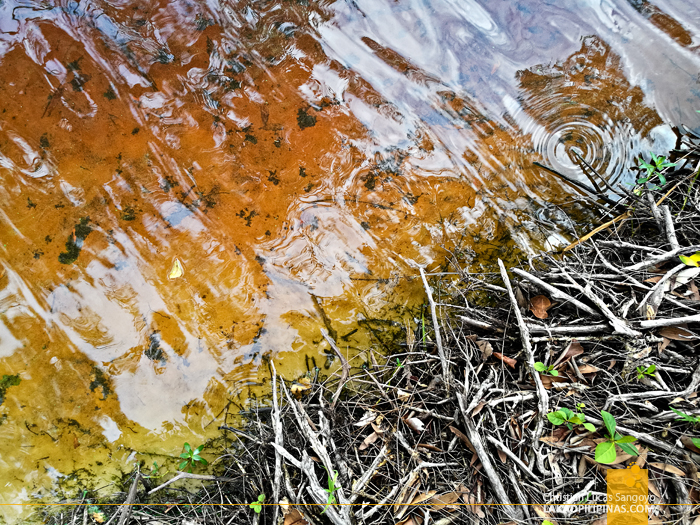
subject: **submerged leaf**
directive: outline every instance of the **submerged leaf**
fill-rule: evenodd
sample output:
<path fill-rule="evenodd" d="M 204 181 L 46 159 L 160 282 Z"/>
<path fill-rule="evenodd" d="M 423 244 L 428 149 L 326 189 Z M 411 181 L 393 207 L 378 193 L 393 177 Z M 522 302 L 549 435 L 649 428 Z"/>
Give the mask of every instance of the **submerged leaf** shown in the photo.
<path fill-rule="evenodd" d="M 172 267 L 168 274 L 168 279 L 173 280 L 182 277 L 184 274 L 184 269 L 181 262 L 176 258 L 173 263 Z"/>

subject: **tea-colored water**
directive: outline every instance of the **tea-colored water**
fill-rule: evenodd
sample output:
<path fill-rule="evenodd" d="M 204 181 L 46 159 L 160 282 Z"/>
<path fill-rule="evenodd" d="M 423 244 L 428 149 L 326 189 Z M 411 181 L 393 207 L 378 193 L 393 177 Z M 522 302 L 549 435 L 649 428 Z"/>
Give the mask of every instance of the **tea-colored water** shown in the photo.
<path fill-rule="evenodd" d="M 0 3 L 0 377 L 0 503 L 19 503 L 55 497 L 83 483 L 102 486 L 141 459 L 174 468 L 183 442 L 204 443 L 264 391 L 268 355 L 287 379 L 296 379 L 315 364 L 323 368 L 328 348 L 320 332 L 325 325 L 358 367 L 371 347 L 383 352 L 410 325 L 423 296 L 415 267 L 439 268 L 448 249 L 459 247 L 464 264 L 487 269 L 495 257 L 560 244 L 577 232 L 560 207 L 586 217 L 586 205 L 575 207 L 575 192 L 532 164 L 537 161 L 586 182 L 576 153 L 612 180 L 633 180 L 629 168 L 640 153 L 673 145 L 669 124 L 700 125 L 700 8 L 692 1 L 486 1 L 220 2 L 8 2 Z M 25 508 L 2 507 L 6 520 L 28 515 Z M 180 278 L 168 278 L 177 260 L 185 272 Z"/>

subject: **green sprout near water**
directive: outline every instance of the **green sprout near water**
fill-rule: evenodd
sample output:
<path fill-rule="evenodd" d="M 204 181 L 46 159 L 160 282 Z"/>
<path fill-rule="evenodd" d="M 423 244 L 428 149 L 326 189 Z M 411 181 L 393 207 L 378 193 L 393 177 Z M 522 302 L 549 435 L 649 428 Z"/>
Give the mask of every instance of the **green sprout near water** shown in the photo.
<path fill-rule="evenodd" d="M 667 182 L 666 178 L 663 172 L 668 168 L 676 165 L 676 163 L 667 162 L 666 157 L 662 156 L 656 156 L 654 153 L 650 152 L 651 158 L 651 163 L 646 162 L 643 158 L 640 158 L 638 168 L 646 170 L 646 175 L 638 178 L 636 182 L 639 184 L 645 184 L 656 176 L 659 180 L 661 186 L 664 186 Z M 658 189 L 658 187 L 652 185 L 650 189 Z"/>
<path fill-rule="evenodd" d="M 200 456 L 202 450 L 205 445 L 201 445 L 193 450 L 189 443 L 184 443 L 184 452 L 180 453 L 180 458 L 184 458 L 184 461 L 181 462 L 179 466 L 179 470 L 189 469 L 187 470 L 190 474 L 192 472 L 192 468 L 198 463 L 206 466 L 208 463 L 205 459 Z"/>

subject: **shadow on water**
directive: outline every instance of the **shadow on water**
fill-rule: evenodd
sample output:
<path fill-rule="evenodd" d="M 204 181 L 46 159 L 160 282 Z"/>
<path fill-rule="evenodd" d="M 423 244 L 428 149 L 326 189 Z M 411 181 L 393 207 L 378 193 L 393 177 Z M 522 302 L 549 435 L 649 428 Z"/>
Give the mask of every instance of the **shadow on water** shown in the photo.
<path fill-rule="evenodd" d="M 400 344 L 419 318 L 423 292 L 415 267 L 440 268 L 449 249 L 474 271 L 490 271 L 495 256 L 513 260 L 535 250 L 562 245 L 596 221 L 591 206 L 532 162 L 544 163 L 585 182 L 580 158 L 612 179 L 626 180 L 638 154 L 671 146 L 670 124 L 700 125 L 698 7 L 682 2 L 617 2 L 612 10 L 570 2 L 366 2 L 221 2 L 216 6 L 183 2 L 64 2 L 53 5 L 0 4 L 0 378 L 0 501 L 7 504 L 59 496 L 83 484 L 106 486 L 141 459 L 174 469 L 183 441 L 199 444 L 218 437 L 218 424 L 232 424 L 265 393 L 267 355 L 287 379 L 297 379 L 315 365 L 337 370 L 320 330 L 326 327 L 358 367 L 368 358 L 365 350 Z M 23 511 L 4 506 L 5 520 L 15 520 Z"/>

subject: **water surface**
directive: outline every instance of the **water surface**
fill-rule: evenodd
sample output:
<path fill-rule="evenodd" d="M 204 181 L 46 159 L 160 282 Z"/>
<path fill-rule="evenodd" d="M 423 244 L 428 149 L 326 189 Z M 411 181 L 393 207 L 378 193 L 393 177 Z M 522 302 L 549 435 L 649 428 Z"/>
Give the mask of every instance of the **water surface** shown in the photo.
<path fill-rule="evenodd" d="M 591 218 L 591 206 L 534 161 L 586 182 L 578 156 L 611 180 L 632 181 L 631 167 L 640 153 L 666 151 L 674 142 L 671 125 L 700 126 L 700 8 L 692 1 L 405 1 L 56 2 L 6 1 L 0 5 L 0 439 L 0 502 L 13 503 L 61 496 L 97 474 L 92 486 L 103 486 L 142 459 L 174 467 L 183 442 L 204 443 L 264 393 L 268 355 L 288 379 L 298 378 L 315 365 L 335 371 L 320 329 L 326 326 L 359 367 L 369 347 L 384 352 L 413 325 L 423 293 L 415 268 L 438 269 L 450 249 L 475 271 L 489 267 L 496 256 L 508 258 L 567 242 L 587 225 L 574 225 L 564 214 Z M 13 520 L 24 511 L 3 506 L 5 519 Z M 182 277 L 168 278 L 176 262 L 184 269 Z"/>

